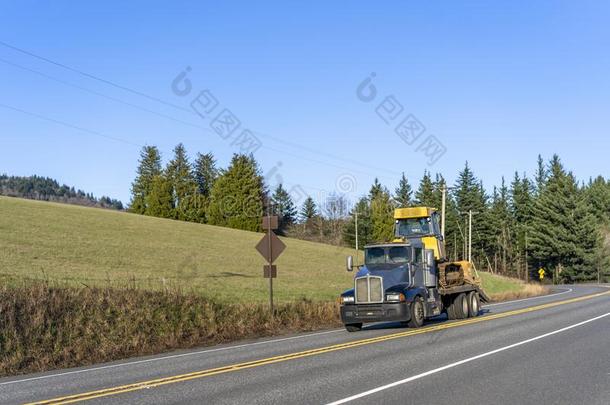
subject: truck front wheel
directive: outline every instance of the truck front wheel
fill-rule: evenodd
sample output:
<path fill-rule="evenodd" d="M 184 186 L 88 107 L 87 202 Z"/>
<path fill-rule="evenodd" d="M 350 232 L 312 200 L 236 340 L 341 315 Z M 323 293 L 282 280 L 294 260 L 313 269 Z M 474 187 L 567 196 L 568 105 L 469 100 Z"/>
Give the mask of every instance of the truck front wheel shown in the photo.
<path fill-rule="evenodd" d="M 357 323 L 353 324 L 346 324 L 345 327 L 348 332 L 357 332 L 361 330 L 362 328 L 362 323 Z"/>
<path fill-rule="evenodd" d="M 416 297 L 412 303 L 410 307 L 410 319 L 407 325 L 412 328 L 418 328 L 423 326 L 424 320 L 424 311 L 423 302 L 420 297 Z"/>

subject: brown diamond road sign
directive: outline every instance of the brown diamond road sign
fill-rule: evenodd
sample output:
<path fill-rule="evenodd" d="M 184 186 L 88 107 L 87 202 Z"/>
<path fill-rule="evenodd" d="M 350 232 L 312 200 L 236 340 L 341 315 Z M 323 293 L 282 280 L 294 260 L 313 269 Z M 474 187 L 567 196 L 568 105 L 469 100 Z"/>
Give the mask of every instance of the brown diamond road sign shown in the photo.
<path fill-rule="evenodd" d="M 266 262 L 273 263 L 279 257 L 286 247 L 284 243 L 272 232 L 268 232 L 261 240 L 256 246 L 256 248 L 261 255 L 268 261 Z"/>

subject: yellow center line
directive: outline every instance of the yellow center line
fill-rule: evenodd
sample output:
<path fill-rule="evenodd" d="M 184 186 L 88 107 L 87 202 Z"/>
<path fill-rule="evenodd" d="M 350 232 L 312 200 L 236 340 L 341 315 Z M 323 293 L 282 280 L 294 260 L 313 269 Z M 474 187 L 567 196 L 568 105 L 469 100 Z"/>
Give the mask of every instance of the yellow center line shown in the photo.
<path fill-rule="evenodd" d="M 66 404 L 135 391 L 222 374 L 301 358 L 314 356 L 335 351 L 358 347 L 405 337 L 434 332 L 487 321 L 518 315 L 591 299 L 602 296 L 609 295 L 610 291 L 554 302 L 526 308 L 454 322 L 441 324 L 419 329 L 415 329 L 387 335 L 342 343 L 329 346 L 262 359 L 172 376 L 87 392 L 36 402 L 29 404 Z"/>

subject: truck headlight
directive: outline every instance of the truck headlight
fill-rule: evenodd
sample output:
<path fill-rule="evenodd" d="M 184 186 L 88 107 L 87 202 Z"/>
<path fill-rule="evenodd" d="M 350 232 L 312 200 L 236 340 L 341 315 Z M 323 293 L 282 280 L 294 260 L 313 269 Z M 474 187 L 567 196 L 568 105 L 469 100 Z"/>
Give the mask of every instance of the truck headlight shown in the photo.
<path fill-rule="evenodd" d="M 405 301 L 405 297 L 403 293 L 388 293 L 390 294 L 386 294 L 386 301 L 393 302 L 403 302 Z"/>
<path fill-rule="evenodd" d="M 344 304 L 354 303 L 355 301 L 354 296 L 342 296 L 341 299 L 341 303 Z"/>

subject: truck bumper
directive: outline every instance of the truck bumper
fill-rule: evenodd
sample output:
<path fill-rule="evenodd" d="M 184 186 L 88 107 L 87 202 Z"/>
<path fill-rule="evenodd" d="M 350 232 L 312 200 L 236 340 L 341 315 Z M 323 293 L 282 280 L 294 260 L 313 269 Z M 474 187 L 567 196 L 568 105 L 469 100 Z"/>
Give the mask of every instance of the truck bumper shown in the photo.
<path fill-rule="evenodd" d="M 380 304 L 365 304 L 341 305 L 341 319 L 344 324 L 367 323 L 373 322 L 410 321 L 409 303 L 402 303 Z"/>

